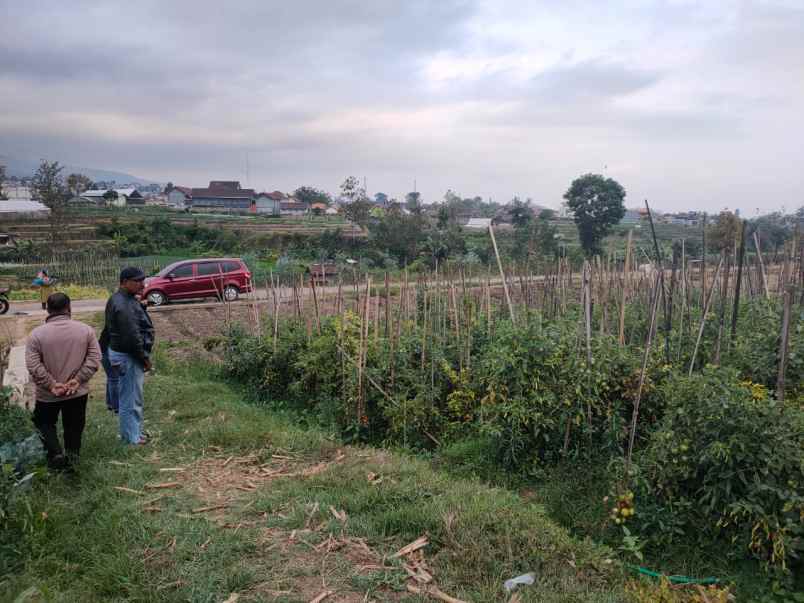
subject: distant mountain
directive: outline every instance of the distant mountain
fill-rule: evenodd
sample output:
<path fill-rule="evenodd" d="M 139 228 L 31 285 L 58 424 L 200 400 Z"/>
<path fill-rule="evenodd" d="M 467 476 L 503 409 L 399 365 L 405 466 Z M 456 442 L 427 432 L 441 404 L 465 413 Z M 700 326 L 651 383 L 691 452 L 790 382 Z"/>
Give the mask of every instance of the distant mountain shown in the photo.
<path fill-rule="evenodd" d="M 105 181 L 114 181 L 120 184 L 126 184 L 130 183 L 141 185 L 158 184 L 155 181 L 138 177 L 122 172 L 75 166 L 63 163 L 64 169 L 62 173 L 65 177 L 70 174 L 75 173 L 84 174 L 94 182 Z M 22 159 L 5 155 L 0 155 L 0 165 L 6 165 L 6 176 L 20 178 L 33 176 L 39 165 L 39 160 Z"/>

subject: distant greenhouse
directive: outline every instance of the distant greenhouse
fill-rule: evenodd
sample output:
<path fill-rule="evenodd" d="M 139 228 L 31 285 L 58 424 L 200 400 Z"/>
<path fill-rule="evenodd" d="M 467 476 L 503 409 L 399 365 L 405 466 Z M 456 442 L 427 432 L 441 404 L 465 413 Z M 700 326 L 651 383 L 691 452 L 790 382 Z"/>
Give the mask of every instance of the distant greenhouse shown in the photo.
<path fill-rule="evenodd" d="M 50 215 L 50 209 L 42 203 L 36 201 L 22 200 L 8 200 L 4 201 L 0 201 L 0 220 L 9 219 L 46 218 Z"/>

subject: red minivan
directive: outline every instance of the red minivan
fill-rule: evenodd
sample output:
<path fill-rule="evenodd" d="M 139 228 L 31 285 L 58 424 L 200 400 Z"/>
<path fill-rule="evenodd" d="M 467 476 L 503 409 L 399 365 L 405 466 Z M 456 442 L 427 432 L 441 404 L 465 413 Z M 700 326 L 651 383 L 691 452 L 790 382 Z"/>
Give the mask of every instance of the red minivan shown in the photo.
<path fill-rule="evenodd" d="M 236 301 L 241 293 L 252 291 L 251 274 L 245 263 L 240 258 L 211 258 L 180 261 L 169 265 L 153 276 L 145 279 L 143 295 L 153 306 L 159 306 L 174 300 L 193 299 L 213 297 L 227 301 Z"/>

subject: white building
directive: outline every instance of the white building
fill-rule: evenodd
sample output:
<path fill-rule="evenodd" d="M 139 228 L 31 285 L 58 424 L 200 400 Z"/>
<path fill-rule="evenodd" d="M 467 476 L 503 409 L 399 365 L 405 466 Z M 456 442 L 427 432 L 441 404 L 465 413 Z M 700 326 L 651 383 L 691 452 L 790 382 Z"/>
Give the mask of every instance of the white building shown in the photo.
<path fill-rule="evenodd" d="M 0 200 L 0 224 L 4 219 L 37 218 L 47 218 L 50 213 L 50 209 L 40 202 L 27 200 Z"/>
<path fill-rule="evenodd" d="M 70 203 L 89 203 L 97 205 L 108 205 L 122 208 L 133 205 L 140 206 L 145 204 L 145 198 L 134 188 L 126 188 L 124 189 L 96 189 L 84 191 L 81 195 L 70 199 Z"/>

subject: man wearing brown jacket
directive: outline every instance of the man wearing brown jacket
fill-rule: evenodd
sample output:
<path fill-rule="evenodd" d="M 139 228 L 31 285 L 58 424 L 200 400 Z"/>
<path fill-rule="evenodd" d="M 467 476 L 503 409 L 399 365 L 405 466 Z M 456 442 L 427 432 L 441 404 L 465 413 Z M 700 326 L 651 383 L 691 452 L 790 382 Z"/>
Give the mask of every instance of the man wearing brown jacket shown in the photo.
<path fill-rule="evenodd" d="M 100 366 L 101 354 L 94 330 L 90 326 L 71 319 L 70 298 L 62 293 L 55 293 L 49 296 L 46 303 L 48 314 L 45 324 L 33 330 L 28 339 L 26 347 L 26 366 L 36 387 L 36 402 L 33 419 L 47 452 L 48 467 L 57 470 L 69 470 L 79 455 L 82 435 L 84 429 L 88 394 L 88 382 Z M 62 418 L 66 456 L 60 445 L 57 430 L 59 413 Z"/>

